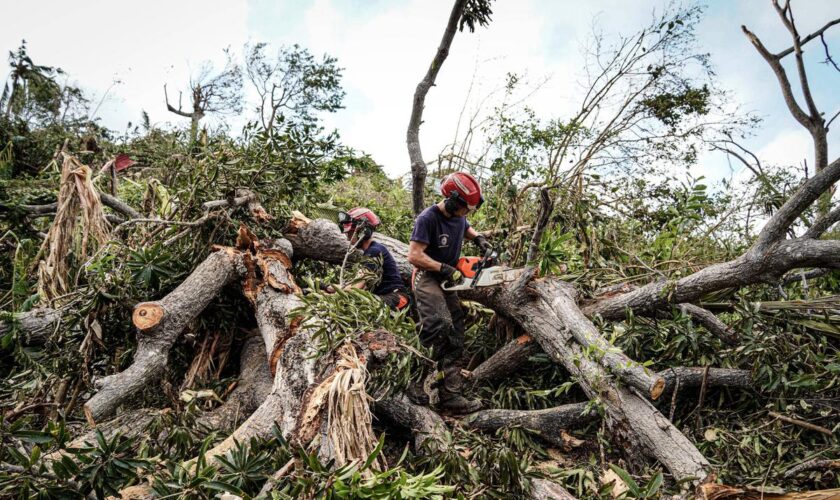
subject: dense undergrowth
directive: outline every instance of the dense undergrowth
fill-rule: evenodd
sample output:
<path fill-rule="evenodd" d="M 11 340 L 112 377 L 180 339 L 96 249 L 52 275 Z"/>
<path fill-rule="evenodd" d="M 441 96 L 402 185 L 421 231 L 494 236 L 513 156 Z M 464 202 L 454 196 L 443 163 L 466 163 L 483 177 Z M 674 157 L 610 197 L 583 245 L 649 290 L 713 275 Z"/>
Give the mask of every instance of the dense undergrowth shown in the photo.
<path fill-rule="evenodd" d="M 187 470 L 181 465 L 226 437 L 195 425 L 196 416 L 219 405 L 236 375 L 241 341 L 256 323 L 244 298 L 235 289 L 224 292 L 193 322 L 176 345 L 161 384 L 148 388 L 126 411 L 138 408 L 165 408 L 138 438 L 96 436 L 86 447 L 66 448 L 86 428 L 81 406 L 95 391 L 94 380 L 129 366 L 137 345 L 130 318 L 135 303 L 162 297 L 177 286 L 209 253 L 211 245 L 232 245 L 240 224 L 250 225 L 263 238 L 280 237 L 293 209 L 313 215 L 361 205 L 373 209 L 383 221 L 382 233 L 407 242 L 412 224 L 409 195 L 400 182 L 387 178 L 373 159 L 351 149 L 313 122 L 278 119 L 267 128 L 253 124 L 237 136 L 208 130 L 195 142 L 184 132 L 141 126 L 120 137 L 77 115 L 51 120 L 35 102 L 31 108 L 48 117 L 13 113 L 0 117 L 0 319 L 13 325 L 0 339 L 0 496 L 22 498 L 81 498 L 92 493 L 100 498 L 151 477 L 156 495 L 172 498 L 211 498 L 223 491 L 256 498 L 268 478 L 296 457 L 294 470 L 275 482 L 272 498 L 511 497 L 525 494 L 531 478 L 552 477 L 580 497 L 610 496 L 599 479 L 611 465 L 621 474 L 631 470 L 634 484 L 626 498 L 654 498 L 681 488 L 653 464 L 645 470 L 631 469 L 597 423 L 569 431 L 577 440 L 566 449 L 554 449 L 531 430 L 512 427 L 487 436 L 454 423 L 443 451 L 411 450 L 408 436 L 379 422 L 374 429 L 384 437 L 375 453 L 387 458 L 390 470 L 372 471 L 369 461 L 335 469 L 279 438 L 243 443 L 219 462 Z M 840 487 L 837 471 L 812 471 L 785 478 L 784 473 L 802 461 L 840 456 L 836 434 L 840 427 L 840 278 L 836 274 L 722 291 L 701 300 L 738 334 L 737 346 L 726 345 L 675 308 L 668 317 L 597 321 L 601 332 L 632 358 L 658 371 L 682 365 L 750 369 L 755 383 L 748 389 L 687 390 L 659 406 L 708 458 L 724 483 L 794 489 Z M 782 168 L 747 183 L 708 187 L 681 167 L 657 176 L 627 175 L 616 170 L 581 172 L 559 196 L 557 206 L 533 263 L 541 273 L 572 281 L 587 297 L 600 287 L 678 277 L 738 255 L 751 244 L 755 221 L 780 206 L 779 190 L 767 186 L 794 186 L 800 181 Z M 56 201 L 61 163 L 56 153 L 67 140 L 66 149 L 95 171 L 118 154 L 127 154 L 138 163 L 119 173 L 114 187 L 107 171 L 96 174 L 94 184 L 101 192 L 111 192 L 146 217 L 187 223 L 208 215 L 201 203 L 231 198 L 240 188 L 254 191 L 273 219 L 256 227 L 244 208 L 216 210 L 199 226 L 115 222 L 112 239 L 84 261 L 71 255 L 73 292 L 48 302 L 37 293 L 37 267 L 42 239 L 53 218 L 26 209 Z M 385 327 L 418 353 L 394 355 L 370 377 L 369 393 L 381 395 L 409 385 L 425 365 L 410 316 L 393 316 L 366 292 L 319 295 L 316 282 L 337 282 L 337 267 L 315 262 L 297 262 L 293 271 L 306 290 L 304 311 L 319 311 L 331 319 L 320 325 L 319 345 L 324 352 L 366 330 Z M 509 195 L 527 160 L 500 155 L 493 168 L 480 171 L 495 197 L 470 220 L 474 228 L 496 231 L 491 239 L 511 266 L 524 265 L 530 234 L 515 227 L 534 223 L 538 205 L 537 192 Z M 539 409 L 586 400 L 569 375 L 543 354 L 536 354 L 514 375 L 469 390 L 493 408 Z M 492 311 L 470 303 L 465 362 L 471 369 L 517 334 L 492 319 Z M 40 306 L 63 307 L 63 321 L 43 345 L 32 345 L 14 325 L 14 315 Z M 771 411 L 816 424 L 835 433 L 831 436 L 774 419 Z M 48 464 L 43 457 L 61 450 L 63 457 Z M 204 354 L 202 366 L 193 365 L 196 351 Z M 426 199 L 435 199 L 432 182 Z"/>

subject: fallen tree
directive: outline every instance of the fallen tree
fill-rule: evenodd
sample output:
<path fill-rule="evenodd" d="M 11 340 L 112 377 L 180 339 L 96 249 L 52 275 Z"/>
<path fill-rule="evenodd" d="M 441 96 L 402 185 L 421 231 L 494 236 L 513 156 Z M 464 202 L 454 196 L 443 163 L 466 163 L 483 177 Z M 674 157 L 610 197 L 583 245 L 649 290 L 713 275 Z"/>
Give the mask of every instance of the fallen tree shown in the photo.
<path fill-rule="evenodd" d="M 614 438 L 628 450 L 640 449 L 663 464 L 679 479 L 691 478 L 702 479 L 710 472 L 709 464 L 696 447 L 647 401 L 632 391 L 615 382 L 607 368 L 592 357 L 610 364 L 620 355 L 612 346 L 598 352 L 601 347 L 608 344 L 578 308 L 574 299 L 576 295 L 571 286 L 554 279 L 535 279 L 527 272 L 519 283 L 474 290 L 463 294 L 464 298 L 475 300 L 516 321 L 524 331 L 537 340 L 545 352 L 566 368 L 589 396 L 604 405 Z M 296 255 L 336 263 L 342 263 L 347 245 L 339 243 L 343 237 L 333 222 L 318 220 L 310 222 L 298 219 L 292 222 L 287 237 L 294 247 Z M 392 239 L 377 236 L 377 240 L 387 245 L 400 265 L 401 271 L 406 270 L 407 246 Z M 649 395 L 659 396 L 664 388 L 664 379 L 648 375 L 644 378 L 632 379 L 646 387 Z M 575 340 L 589 341 L 588 347 L 595 355 L 587 355 Z M 658 380 L 655 393 L 646 380 Z M 643 373 L 639 364 L 630 362 L 636 367 Z M 612 366 L 620 370 L 628 366 Z M 626 376 L 633 372 L 619 371 Z"/>

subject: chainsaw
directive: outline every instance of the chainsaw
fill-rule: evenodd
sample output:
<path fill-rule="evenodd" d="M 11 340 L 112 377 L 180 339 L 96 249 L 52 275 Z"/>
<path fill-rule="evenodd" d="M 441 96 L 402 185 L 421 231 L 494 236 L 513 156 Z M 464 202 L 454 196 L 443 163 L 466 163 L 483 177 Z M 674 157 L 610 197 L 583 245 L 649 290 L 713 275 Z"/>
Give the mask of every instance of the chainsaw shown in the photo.
<path fill-rule="evenodd" d="M 472 289 L 478 287 L 485 287 L 514 281 L 524 274 L 525 268 L 508 268 L 495 264 L 499 254 L 492 249 L 488 249 L 483 257 L 463 257 L 459 259 L 455 267 L 462 274 L 462 279 L 455 283 L 442 283 L 442 289 L 446 291 L 459 291 Z"/>

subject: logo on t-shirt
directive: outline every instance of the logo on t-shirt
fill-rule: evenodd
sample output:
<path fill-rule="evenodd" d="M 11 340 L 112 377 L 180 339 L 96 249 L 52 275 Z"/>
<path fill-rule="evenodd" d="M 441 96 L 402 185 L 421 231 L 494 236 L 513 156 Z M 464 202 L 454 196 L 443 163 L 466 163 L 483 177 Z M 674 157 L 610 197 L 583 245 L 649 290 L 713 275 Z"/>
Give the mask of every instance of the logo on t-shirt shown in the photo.
<path fill-rule="evenodd" d="M 448 234 L 440 234 L 438 240 L 438 247 L 441 248 L 447 248 L 449 245 L 450 238 Z"/>

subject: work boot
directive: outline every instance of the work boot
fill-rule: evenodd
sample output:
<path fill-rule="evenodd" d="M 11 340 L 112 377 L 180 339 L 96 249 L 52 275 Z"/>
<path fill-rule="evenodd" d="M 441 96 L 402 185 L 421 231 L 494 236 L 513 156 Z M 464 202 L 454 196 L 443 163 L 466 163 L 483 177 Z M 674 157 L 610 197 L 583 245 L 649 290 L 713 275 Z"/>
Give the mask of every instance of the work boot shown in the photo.
<path fill-rule="evenodd" d="M 438 404 L 438 409 L 445 410 L 457 414 L 465 414 L 474 412 L 481 409 L 483 405 L 482 401 L 477 399 L 468 399 L 459 393 L 453 393 L 441 388 L 440 393 L 440 401 Z"/>
<path fill-rule="evenodd" d="M 415 404 L 423 406 L 428 406 L 437 403 L 438 399 L 438 391 L 435 382 L 435 371 L 418 380 L 412 381 L 405 391 L 406 396 Z"/>
<path fill-rule="evenodd" d="M 476 399 L 472 400 L 463 397 L 461 393 L 465 385 L 465 379 L 460 369 L 456 366 L 449 366 L 444 371 L 444 376 L 439 386 L 439 400 L 438 407 L 443 410 L 448 410 L 452 412 L 461 414 L 473 412 L 479 410 L 482 406 L 482 402 Z"/>

